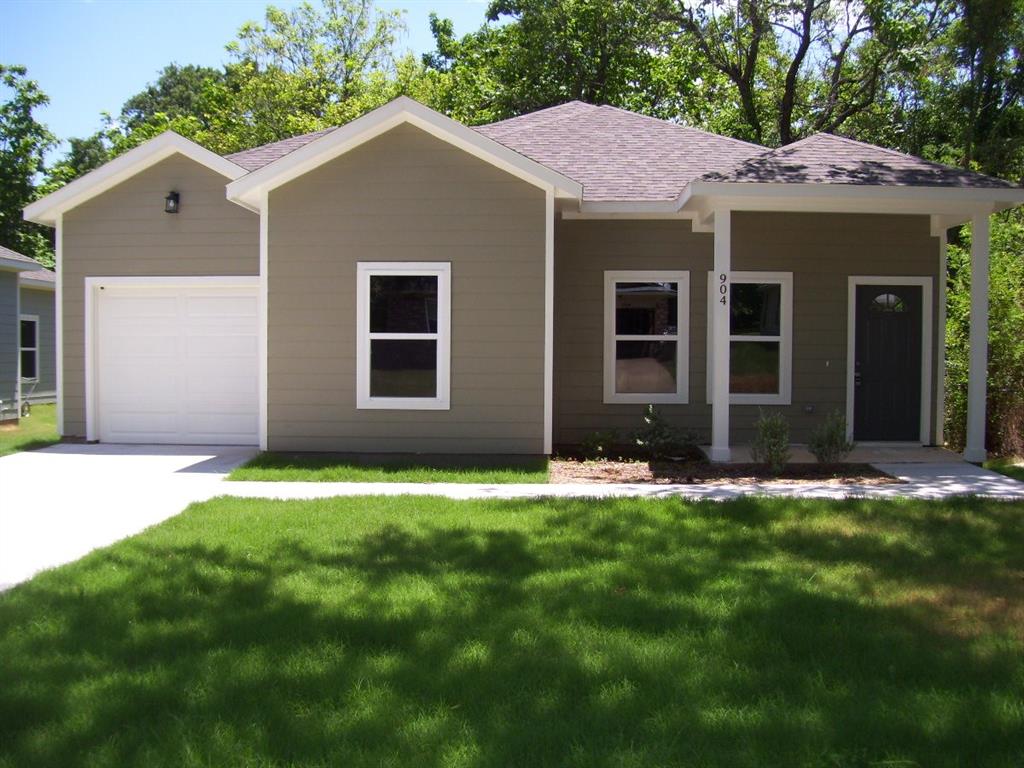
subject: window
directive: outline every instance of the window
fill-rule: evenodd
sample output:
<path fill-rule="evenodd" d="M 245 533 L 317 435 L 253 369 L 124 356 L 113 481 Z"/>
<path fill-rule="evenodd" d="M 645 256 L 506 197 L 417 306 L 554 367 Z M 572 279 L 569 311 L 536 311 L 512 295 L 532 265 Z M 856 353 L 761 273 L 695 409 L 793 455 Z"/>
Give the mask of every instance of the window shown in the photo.
<path fill-rule="evenodd" d="M 730 373 L 729 378 L 730 402 L 736 404 L 791 404 L 792 286 L 792 273 L 732 272 L 730 290 Z M 708 359 L 707 385 L 708 403 L 712 400 L 713 345 L 710 308 L 714 295 L 714 276 L 709 273 Z"/>
<path fill-rule="evenodd" d="M 688 398 L 688 353 L 689 273 L 684 271 L 607 271 L 605 275 L 605 318 L 604 403 L 686 403 Z"/>
<path fill-rule="evenodd" d="M 357 407 L 364 409 L 449 409 L 450 317 L 450 265 L 445 263 L 360 262 L 357 271 Z"/>
<path fill-rule="evenodd" d="M 21 372 L 20 376 L 23 381 L 37 381 L 39 376 L 38 363 L 39 333 L 38 335 L 39 320 L 38 316 L 30 315 L 21 315 L 19 336 Z"/>

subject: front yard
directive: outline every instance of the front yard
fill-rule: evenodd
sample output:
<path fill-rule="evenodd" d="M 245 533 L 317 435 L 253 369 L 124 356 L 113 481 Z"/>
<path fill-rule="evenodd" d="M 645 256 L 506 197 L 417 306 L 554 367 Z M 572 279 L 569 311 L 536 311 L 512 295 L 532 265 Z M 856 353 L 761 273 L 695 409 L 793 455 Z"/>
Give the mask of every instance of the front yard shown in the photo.
<path fill-rule="evenodd" d="M 966 500 L 943 503 L 745 501 L 697 504 L 674 500 L 452 502 L 440 498 L 363 498 L 297 502 L 220 499 L 192 507 L 175 519 L 0 595 L 0 766 L 798 766 L 1020 766 L 1024 751 L 1024 505 Z"/>
<path fill-rule="evenodd" d="M 0 423 L 0 457 L 20 451 L 34 449 L 60 442 L 56 426 L 56 406 L 51 404 L 33 406 L 29 417 L 20 419 L 18 423 Z"/>

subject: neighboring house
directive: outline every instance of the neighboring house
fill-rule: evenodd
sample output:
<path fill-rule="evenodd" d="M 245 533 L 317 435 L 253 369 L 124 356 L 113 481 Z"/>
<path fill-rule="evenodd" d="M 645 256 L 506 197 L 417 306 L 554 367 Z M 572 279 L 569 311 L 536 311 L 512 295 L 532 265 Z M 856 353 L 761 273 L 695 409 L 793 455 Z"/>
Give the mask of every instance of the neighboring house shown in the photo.
<path fill-rule="evenodd" d="M 657 403 L 671 421 L 707 435 L 714 460 L 728 459 L 732 443 L 749 441 L 760 408 L 783 411 L 798 442 L 832 410 L 844 411 L 856 440 L 942 443 L 945 234 L 949 227 L 973 220 L 973 301 L 967 457 L 984 457 L 988 217 L 1024 201 L 1024 190 L 1006 182 L 830 135 L 816 135 L 776 151 L 615 109 L 576 102 L 472 129 L 404 97 L 344 126 L 222 158 L 172 133 L 163 134 L 26 208 L 26 218 L 57 228 L 59 421 L 62 434 L 110 442 L 246 443 L 279 450 L 542 454 L 606 428 L 635 429 L 645 403 Z"/>
<path fill-rule="evenodd" d="M 18 419 L 22 402 L 52 402 L 56 396 L 55 321 L 55 275 L 33 259 L 0 246 L 0 420 Z"/>

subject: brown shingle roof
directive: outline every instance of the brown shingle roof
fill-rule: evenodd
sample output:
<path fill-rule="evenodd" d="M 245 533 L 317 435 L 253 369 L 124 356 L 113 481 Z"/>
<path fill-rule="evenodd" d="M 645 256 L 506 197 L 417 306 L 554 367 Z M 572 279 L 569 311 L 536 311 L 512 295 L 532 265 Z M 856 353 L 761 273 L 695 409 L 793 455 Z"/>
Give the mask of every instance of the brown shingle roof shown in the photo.
<path fill-rule="evenodd" d="M 250 172 L 257 170 L 326 134 L 337 129 L 334 127 L 285 139 L 251 149 L 224 156 L 229 160 Z"/>
<path fill-rule="evenodd" d="M 21 272 L 18 278 L 23 282 L 33 282 L 37 283 L 55 285 L 56 277 L 56 273 L 47 268 Z"/>
<path fill-rule="evenodd" d="M 704 175 L 702 180 L 729 182 L 809 183 L 859 185 L 998 188 L 1014 188 L 1013 184 L 997 178 L 924 160 L 914 156 L 835 135 L 819 133 L 781 148 L 769 151 L 744 161 L 729 169 L 713 171 Z"/>
<path fill-rule="evenodd" d="M 763 147 L 607 106 L 597 106 L 576 101 L 476 128 L 482 134 L 583 184 L 587 201 L 664 200 L 676 199 L 688 182 L 710 171 L 729 167 L 765 151 Z"/>

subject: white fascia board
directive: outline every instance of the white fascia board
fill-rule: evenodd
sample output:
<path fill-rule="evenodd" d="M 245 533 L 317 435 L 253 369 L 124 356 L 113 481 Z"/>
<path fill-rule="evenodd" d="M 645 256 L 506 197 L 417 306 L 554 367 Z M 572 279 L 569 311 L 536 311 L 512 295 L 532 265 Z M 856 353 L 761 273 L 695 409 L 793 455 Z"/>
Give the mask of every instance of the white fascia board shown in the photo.
<path fill-rule="evenodd" d="M 55 283 L 38 281 L 19 280 L 19 289 L 28 289 L 55 292 L 56 288 Z"/>
<path fill-rule="evenodd" d="M 403 96 L 313 141 L 275 161 L 227 185 L 227 199 L 253 210 L 259 210 L 262 195 L 286 183 L 404 123 L 409 123 L 519 178 L 545 190 L 553 189 L 556 197 L 579 199 L 582 195 L 582 184 L 558 173 L 407 97 Z"/>
<path fill-rule="evenodd" d="M 237 179 L 246 173 L 245 169 L 172 131 L 166 131 L 31 204 L 24 209 L 24 219 L 52 227 L 59 218 L 65 212 L 104 192 L 144 170 L 175 154 L 183 155 L 231 180 Z"/>
<path fill-rule="evenodd" d="M 0 256 L 0 269 L 7 271 L 14 271 L 25 272 L 39 270 L 44 268 L 41 264 L 12 259 Z"/>

